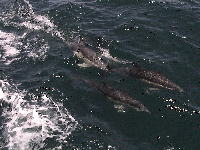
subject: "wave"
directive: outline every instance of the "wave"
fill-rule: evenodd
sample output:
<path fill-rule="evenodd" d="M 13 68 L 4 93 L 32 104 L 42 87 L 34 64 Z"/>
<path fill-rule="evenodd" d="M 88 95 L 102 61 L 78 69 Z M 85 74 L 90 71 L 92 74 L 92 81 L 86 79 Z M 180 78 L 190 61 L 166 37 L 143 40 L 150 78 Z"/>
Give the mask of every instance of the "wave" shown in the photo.
<path fill-rule="evenodd" d="M 20 1 L 16 1 L 14 2 L 10 1 L 5 10 L 1 13 L 0 18 L 0 22 L 2 22 L 4 27 L 8 26 L 14 28 L 19 32 L 13 31 L 8 31 L 4 28 L 0 30 L 0 48 L 3 49 L 3 54 L 2 52 L 1 60 L 5 65 L 9 65 L 10 64 L 14 61 L 20 59 L 22 53 L 27 54 L 26 57 L 31 58 L 34 60 L 43 60 L 46 58 L 49 47 L 48 43 L 48 39 L 41 36 L 38 34 L 42 34 L 43 31 L 53 37 L 59 38 L 61 40 L 66 43 L 66 41 L 64 37 L 60 31 L 58 31 L 57 27 L 47 16 L 39 15 L 35 14 L 32 5 L 26 0 L 22 0 Z M 35 37 L 29 37 L 33 35 L 34 34 L 31 33 L 34 33 Z"/>
<path fill-rule="evenodd" d="M 64 109 L 62 104 L 54 101 L 50 96 L 45 93 L 41 93 L 41 94 L 37 96 L 24 90 L 18 90 L 17 85 L 11 84 L 5 80 L 0 80 L 0 100 L 1 104 L 6 102 L 7 106 L 3 108 L 3 112 L 2 117 L 4 118 L 3 133 L 5 139 L 7 139 L 7 143 L 0 147 L 7 148 L 13 150 L 17 149 L 18 150 L 37 149 L 45 147 L 45 141 L 50 140 L 56 142 L 56 147 L 62 147 L 62 144 L 67 144 L 67 138 L 77 127 L 78 123 L 65 107 Z"/>

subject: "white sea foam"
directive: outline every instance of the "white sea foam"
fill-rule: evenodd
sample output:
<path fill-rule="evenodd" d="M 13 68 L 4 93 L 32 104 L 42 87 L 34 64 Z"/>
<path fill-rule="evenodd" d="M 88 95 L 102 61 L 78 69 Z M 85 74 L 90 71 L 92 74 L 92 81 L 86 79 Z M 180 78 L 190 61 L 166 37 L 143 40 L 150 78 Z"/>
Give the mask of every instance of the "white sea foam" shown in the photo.
<path fill-rule="evenodd" d="M 28 13 L 30 14 L 29 18 L 27 18 L 25 19 L 29 21 L 25 21 L 19 25 L 24 26 L 31 30 L 43 30 L 48 33 L 52 34 L 52 36 L 55 36 L 59 38 L 65 42 L 65 38 L 61 35 L 63 34 L 57 30 L 57 26 L 53 23 L 52 22 L 47 16 L 37 15 L 34 13 L 32 5 L 28 2 L 30 1 L 24 0 L 25 4 L 27 4 L 29 12 Z M 32 20 L 34 21 L 31 21 Z"/>
<path fill-rule="evenodd" d="M 153 3 L 154 2 L 167 3 L 180 3 L 182 1 L 178 0 L 152 0 L 149 2 Z"/>
<path fill-rule="evenodd" d="M 105 49 L 100 47 L 98 47 L 101 52 L 101 57 L 105 57 L 110 60 L 116 62 L 124 64 L 133 63 L 131 61 L 125 60 L 126 61 L 122 60 L 121 60 L 116 57 L 114 57 L 110 54 L 109 49 Z"/>
<path fill-rule="evenodd" d="M 32 45 L 31 40 L 35 40 L 36 39 L 29 38 L 28 35 L 32 32 L 38 31 L 40 30 L 45 32 L 53 37 L 56 37 L 60 39 L 67 44 L 66 40 L 65 39 L 60 31 L 58 31 L 57 26 L 46 16 L 39 15 L 35 14 L 32 5 L 26 0 L 19 2 L 24 4 L 22 5 L 23 4 L 16 6 L 19 7 L 18 11 L 12 9 L 12 7 L 17 7 L 15 6 L 10 5 L 10 8 L 4 12 L 0 15 L 0 19 L 4 24 L 5 26 L 9 25 L 10 26 L 18 27 L 22 29 L 23 29 L 23 33 L 21 35 L 17 35 L 13 33 L 9 33 L 4 31 L 0 31 L 0 48 L 4 50 L 3 51 L 1 58 L 1 62 L 2 61 L 7 65 L 11 64 L 13 61 L 21 59 L 20 58 L 20 54 L 22 51 L 26 53 L 28 58 L 43 60 L 46 58 L 49 47 L 48 42 L 42 40 L 46 40 L 44 39 L 40 39 L 43 37 L 38 36 L 36 41 L 34 42 L 37 44 Z M 37 42 L 41 42 L 40 41 L 43 41 L 43 44 L 38 47 Z M 13 17 L 19 17 L 17 22 L 14 21 Z M 28 36 L 28 41 L 29 42 L 25 43 L 21 41 L 27 40 Z"/>
<path fill-rule="evenodd" d="M 63 107 L 61 103 L 54 102 L 52 98 L 48 96 L 44 93 L 39 96 L 35 96 L 34 94 L 27 94 L 27 92 L 18 90 L 14 85 L 10 85 L 7 81 L 2 81 L 1 79 L 0 84 L 0 102 L 3 102 L 9 104 L 10 108 L 3 111 L 3 116 L 6 120 L 4 124 L 4 134 L 7 139 L 8 143 L 3 147 L 13 150 L 20 150 L 37 149 L 41 148 L 45 146 L 45 140 L 54 138 L 61 148 L 62 144 L 67 142 L 66 138 L 67 138 L 76 127 L 78 123 L 70 114 L 67 109 Z"/>
<path fill-rule="evenodd" d="M 25 27 L 31 30 L 41 30 L 43 28 L 41 26 L 34 24 L 33 24 L 29 22 L 24 22 L 20 24 L 20 25 Z"/>
<path fill-rule="evenodd" d="M 38 36 L 37 38 L 29 39 L 26 44 L 24 44 L 21 42 L 20 41 L 27 35 L 25 34 L 21 35 L 23 36 L 16 35 L 12 33 L 7 33 L 0 30 L 0 46 L 3 51 L 2 53 L 1 60 L 2 61 L 3 61 L 5 65 L 8 65 L 12 63 L 12 62 L 20 59 L 20 55 L 19 57 L 21 51 L 20 47 L 22 47 L 22 44 L 27 54 L 27 57 L 29 57 L 35 60 L 37 59 L 42 60 L 44 60 L 45 59 L 47 55 L 46 54 L 49 48 L 48 43 L 43 39 L 41 40 Z M 37 43 L 41 43 L 40 45 Z M 41 42 L 42 40 L 42 44 Z"/>
<path fill-rule="evenodd" d="M 4 32 L 0 30 L 0 46 L 3 51 L 2 57 L 1 58 L 3 62 L 4 60 L 5 64 L 10 64 L 15 57 L 20 53 L 20 51 L 17 47 L 23 44 L 18 40 L 18 36 L 12 33 L 10 33 Z"/>

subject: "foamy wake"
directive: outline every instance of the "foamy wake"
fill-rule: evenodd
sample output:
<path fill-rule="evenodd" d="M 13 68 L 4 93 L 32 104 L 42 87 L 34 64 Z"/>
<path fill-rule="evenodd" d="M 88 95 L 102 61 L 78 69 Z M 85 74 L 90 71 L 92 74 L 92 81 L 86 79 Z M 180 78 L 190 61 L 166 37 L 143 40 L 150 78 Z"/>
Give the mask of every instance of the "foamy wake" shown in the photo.
<path fill-rule="evenodd" d="M 27 20 L 18 25 L 21 26 L 23 26 L 31 30 L 42 30 L 46 32 L 46 33 L 50 33 L 52 36 L 60 38 L 64 42 L 66 42 L 65 38 L 63 37 L 62 33 L 57 30 L 57 26 L 53 23 L 52 22 L 47 16 L 37 15 L 34 13 L 32 5 L 28 2 L 30 1 L 24 0 L 24 2 L 27 6 L 28 9 L 29 17 L 25 19 Z"/>
<path fill-rule="evenodd" d="M 2 116 L 5 119 L 3 129 L 5 138 L 7 139 L 7 143 L 2 147 L 14 150 L 18 150 L 39 149 L 45 147 L 45 141 L 50 140 L 57 143 L 56 149 L 62 149 L 62 144 L 67 143 L 67 138 L 72 132 L 76 127 L 78 123 L 70 114 L 67 109 L 63 107 L 61 103 L 54 102 L 52 98 L 43 93 L 38 96 L 33 94 L 29 94 L 25 91 L 19 91 L 15 85 L 11 85 L 6 81 L 0 80 L 0 103 L 7 103 L 9 108 L 4 108 Z"/>
<path fill-rule="evenodd" d="M 12 26 L 17 27 L 21 29 L 23 29 L 23 33 L 21 35 L 17 35 L 14 33 L 2 31 L 0 29 L 0 49 L 4 49 L 0 60 L 4 62 L 4 64 L 8 65 L 14 61 L 20 59 L 20 53 L 25 50 L 28 58 L 43 60 L 46 58 L 48 49 L 49 49 L 48 42 L 40 36 L 37 36 L 36 42 L 34 38 L 32 38 L 27 36 L 32 32 L 33 32 L 40 30 L 45 32 L 53 37 L 56 37 L 60 39 L 64 42 L 66 42 L 65 38 L 61 35 L 63 34 L 57 30 L 57 27 L 47 16 L 37 15 L 34 12 L 31 4 L 26 0 L 11 3 L 9 8 L 3 12 L 0 16 L 0 21 L 2 21 L 3 22 L 5 26 Z M 18 17 L 18 21 L 14 21 L 13 17 Z M 42 41 L 42 45 L 34 47 L 36 45 Z M 23 43 L 22 41 L 26 41 L 28 37 L 28 39 L 27 43 Z M 16 6 L 14 4 L 16 3 L 20 3 Z M 15 7 L 19 7 L 17 11 Z M 35 42 L 36 44 L 34 45 L 31 43 Z M 35 33 L 38 34 L 37 32 Z"/>
<path fill-rule="evenodd" d="M 1 56 L 2 62 L 3 60 L 6 64 L 10 64 L 10 63 L 15 60 L 12 58 L 16 58 L 16 57 L 20 52 L 17 47 L 23 44 L 19 41 L 17 40 L 19 39 L 15 34 L 11 33 L 7 33 L 0 30 L 0 48 L 4 50 L 3 51 L 1 55 L 3 56 Z"/>

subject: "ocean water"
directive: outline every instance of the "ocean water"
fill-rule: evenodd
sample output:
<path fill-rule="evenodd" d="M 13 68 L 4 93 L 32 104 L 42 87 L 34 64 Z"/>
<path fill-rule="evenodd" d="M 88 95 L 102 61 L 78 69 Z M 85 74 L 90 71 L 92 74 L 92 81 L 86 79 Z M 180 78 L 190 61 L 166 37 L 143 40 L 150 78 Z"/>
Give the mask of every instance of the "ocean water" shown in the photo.
<path fill-rule="evenodd" d="M 198 150 L 200 146 L 200 69 L 200 2 L 196 0 L 55 0 L 0 0 L 0 150 L 7 150 Z M 115 73 L 108 73 L 96 67 L 81 67 L 77 64 L 82 63 L 70 50 L 69 43 L 78 41 L 81 36 L 89 47 L 106 59 L 114 67 L 130 66 L 133 61 L 145 68 L 160 73 L 184 89 L 182 93 L 165 89 L 156 89 L 151 85 L 132 78 Z M 105 82 L 120 90 L 125 91 L 145 105 L 152 113 L 139 112 L 115 103 L 97 90 L 78 80 L 81 77 L 100 83 Z"/>

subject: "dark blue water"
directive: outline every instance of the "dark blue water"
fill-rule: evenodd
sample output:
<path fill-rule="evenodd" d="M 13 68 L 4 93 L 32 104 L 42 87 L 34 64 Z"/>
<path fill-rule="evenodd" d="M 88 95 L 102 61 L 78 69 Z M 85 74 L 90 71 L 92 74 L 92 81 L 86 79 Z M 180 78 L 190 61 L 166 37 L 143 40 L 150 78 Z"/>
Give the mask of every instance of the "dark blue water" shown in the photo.
<path fill-rule="evenodd" d="M 0 137 L 0 150 L 48 150 L 52 149 L 75 150 L 196 150 L 200 148 L 200 103 L 199 99 L 200 95 L 200 60 L 200 2 L 196 0 L 108 0 L 56 0 L 0 0 L 0 7 Z M 79 59 L 70 51 L 69 43 L 78 41 L 81 35 L 91 49 L 100 54 L 114 67 L 130 66 L 129 62 L 136 62 L 144 68 L 160 73 L 184 89 L 183 93 L 162 88 L 157 90 L 152 85 L 114 72 L 108 73 L 96 67 L 81 67 L 77 65 L 84 61 Z M 96 89 L 76 79 L 81 76 L 98 83 L 103 82 L 109 83 L 113 87 L 124 91 L 142 103 L 150 110 L 151 114 L 136 111 L 130 108 L 117 104 Z"/>

